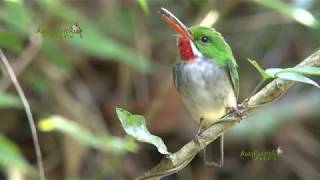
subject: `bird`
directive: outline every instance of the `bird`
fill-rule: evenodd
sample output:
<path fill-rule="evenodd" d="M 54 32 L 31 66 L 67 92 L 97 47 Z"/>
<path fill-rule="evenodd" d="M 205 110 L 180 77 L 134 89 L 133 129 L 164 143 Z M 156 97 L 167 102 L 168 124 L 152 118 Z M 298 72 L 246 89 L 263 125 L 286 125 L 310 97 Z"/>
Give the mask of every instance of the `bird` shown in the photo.
<path fill-rule="evenodd" d="M 230 47 L 221 34 L 215 28 L 200 26 L 193 26 L 188 28 L 177 18 L 169 11 L 164 8 L 160 9 L 161 18 L 172 28 L 178 33 L 177 40 L 177 47 L 180 57 L 178 61 L 173 67 L 173 81 L 175 87 L 179 93 L 184 103 L 194 119 L 201 124 L 197 134 L 211 126 L 230 111 L 237 111 L 237 102 L 239 91 L 239 85 L 238 66 Z M 214 163 L 212 164 L 221 167 L 223 164 L 223 134 L 221 137 L 221 152 L 222 156 L 220 160 L 220 164 Z"/>

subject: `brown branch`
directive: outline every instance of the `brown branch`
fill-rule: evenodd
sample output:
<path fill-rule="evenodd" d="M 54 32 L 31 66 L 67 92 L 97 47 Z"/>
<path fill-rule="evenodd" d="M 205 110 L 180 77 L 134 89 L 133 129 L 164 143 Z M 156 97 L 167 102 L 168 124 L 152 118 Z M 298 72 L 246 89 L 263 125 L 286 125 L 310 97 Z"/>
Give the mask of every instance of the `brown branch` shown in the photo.
<path fill-rule="evenodd" d="M 177 172 L 189 164 L 190 161 L 194 158 L 196 154 L 226 131 L 231 128 L 239 122 L 240 122 L 240 118 L 234 113 L 230 113 L 223 118 L 215 124 L 201 133 L 199 139 L 199 143 L 197 143 L 193 140 L 189 142 L 185 145 L 179 150 L 173 154 L 162 159 L 159 164 L 136 179 L 138 180 L 147 179 L 159 179 L 161 178 Z M 271 82 L 254 95 L 240 104 L 238 109 L 245 114 L 263 104 L 271 102 L 275 100 L 286 92 L 288 89 L 294 82 L 281 79 L 277 78 Z M 320 67 L 320 50 L 314 53 L 304 60 L 296 66 L 309 66 Z"/>

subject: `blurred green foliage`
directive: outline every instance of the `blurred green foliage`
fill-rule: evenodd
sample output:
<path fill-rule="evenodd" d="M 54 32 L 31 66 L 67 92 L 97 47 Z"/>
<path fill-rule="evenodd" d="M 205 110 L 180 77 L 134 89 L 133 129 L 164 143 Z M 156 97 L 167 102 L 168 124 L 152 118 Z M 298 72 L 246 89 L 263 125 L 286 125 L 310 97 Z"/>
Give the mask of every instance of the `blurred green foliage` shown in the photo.
<path fill-rule="evenodd" d="M 148 3 L 147 0 L 137 0 L 137 1 L 144 12 L 144 13 L 148 15 L 149 13 Z"/>
<path fill-rule="evenodd" d="M 74 46 L 87 53 L 101 58 L 101 60 L 113 60 L 125 63 L 143 72 L 149 71 L 150 65 L 150 61 L 145 59 L 143 57 L 117 41 L 115 41 L 109 37 L 104 35 L 104 34 L 97 25 L 91 22 L 91 20 L 82 15 L 74 9 L 61 1 L 42 1 L 38 0 L 39 4 L 49 12 L 53 15 L 58 17 L 71 24 L 77 22 L 79 23 L 83 30 L 83 38 L 69 38 L 65 40 L 70 43 Z"/>
<path fill-rule="evenodd" d="M 54 131 L 58 131 L 75 139 L 80 143 L 87 146 L 93 147 L 106 152 L 110 152 L 116 154 L 122 154 L 128 151 L 134 152 L 137 150 L 137 146 L 135 142 L 131 138 L 127 138 L 123 139 L 116 137 L 112 137 L 106 133 L 101 132 L 94 134 L 88 130 L 76 123 L 72 121 L 66 119 L 60 116 L 50 116 L 50 117 L 40 120 L 38 124 L 38 128 L 42 131 L 47 132 Z"/>
<path fill-rule="evenodd" d="M 46 94 L 44 93 L 48 92 L 49 87 L 48 80 L 42 76 L 34 72 L 28 72 L 30 73 L 26 74 L 26 80 L 31 86 L 35 91 L 41 94 Z"/>
<path fill-rule="evenodd" d="M 7 30 L 0 29 L 0 46 L 7 48 L 16 50 L 20 51 L 22 47 L 20 40 L 17 38 L 16 34 L 13 33 Z"/>
<path fill-rule="evenodd" d="M 4 136 L 5 135 L 0 134 L 0 166 L 5 168 L 9 168 L 12 166 L 13 166 L 23 172 L 31 174 L 36 172 L 35 171 L 31 165 L 26 161 L 23 155 L 20 151 L 18 147 L 10 140 Z"/>
<path fill-rule="evenodd" d="M 261 5 L 272 9 L 278 12 L 282 13 L 287 16 L 304 25 L 313 28 L 319 28 L 319 22 L 310 12 L 305 9 L 300 7 L 296 7 L 292 5 L 291 6 L 284 2 L 280 0 L 251 0 Z"/>
<path fill-rule="evenodd" d="M 7 27 L 11 29 L 12 31 L 20 34 L 20 35 L 24 34 L 28 32 L 31 25 L 31 15 L 28 11 L 25 6 L 24 1 L 4 1 L 5 7 L 1 9 L 0 14 L 0 19 L 4 22 L 5 22 Z"/>
<path fill-rule="evenodd" d="M 18 96 L 13 95 L 6 93 L 0 92 L 0 108 L 21 108 L 22 106 L 22 104 Z"/>
<path fill-rule="evenodd" d="M 244 98 L 254 82 L 251 73 L 246 72 L 248 66 L 240 60 L 250 56 L 264 57 L 259 62 L 264 67 L 287 67 L 297 63 L 295 59 L 300 59 L 318 47 L 320 42 L 318 1 L 314 0 L 303 1 L 306 5 L 298 5 L 298 1 L 273 0 L 229 1 L 174 1 L 156 0 L 114 1 L 116 5 L 111 9 L 106 9 L 112 1 L 89 1 L 78 1 L 44 0 L 25 1 L 21 0 L 5 0 L 0 3 L 0 47 L 7 51 L 10 59 L 17 57 L 28 48 L 33 35 L 41 38 L 40 50 L 34 58 L 34 62 L 20 78 L 28 92 L 28 98 L 32 99 L 34 113 L 42 115 L 53 114 L 65 107 L 51 107 L 56 105 L 52 99 L 57 91 L 50 89 L 54 85 L 66 86 L 67 92 L 73 92 L 74 88 L 77 93 L 72 94 L 76 100 L 86 98 L 79 84 L 79 71 L 90 62 L 100 61 L 98 66 L 107 64 L 107 68 L 100 68 L 108 75 L 94 74 L 90 77 L 98 76 L 103 81 L 97 81 L 98 86 L 93 86 L 90 90 L 93 95 L 92 99 L 100 109 L 112 133 L 123 133 L 122 128 L 117 128 L 119 124 L 110 113 L 115 105 L 119 104 L 134 107 L 134 112 L 143 112 L 151 102 L 137 95 L 157 94 L 167 71 L 161 71 L 175 60 L 174 39 L 162 30 L 167 29 L 156 13 L 161 6 L 167 7 L 171 10 L 188 25 L 192 25 L 202 19 L 207 12 L 213 10 L 220 14 L 216 25 L 217 29 L 221 30 L 233 49 L 240 65 L 240 83 L 243 89 L 241 93 Z M 142 151 L 141 165 L 135 164 L 135 168 L 116 171 L 122 165 L 117 161 L 110 161 L 110 158 L 119 157 L 129 152 L 137 152 L 138 144 L 131 137 L 119 138 L 106 132 L 94 132 L 77 122 L 59 116 L 50 116 L 38 124 L 40 129 L 44 131 L 56 131 L 72 138 L 84 146 L 91 147 L 105 153 L 112 153 L 104 163 L 110 168 L 106 171 L 102 166 L 94 167 L 96 174 L 101 173 L 100 177 L 112 179 L 126 179 L 122 177 L 112 176 L 125 172 L 140 172 L 142 167 L 151 165 L 147 151 Z M 318 116 L 319 93 L 301 97 L 291 96 L 290 102 L 277 104 L 266 108 L 249 117 L 248 122 L 243 122 L 231 131 L 236 132 L 234 137 L 242 137 L 246 139 L 240 143 L 245 144 L 246 140 L 252 138 L 262 138 L 274 132 L 285 122 L 294 120 L 301 110 L 305 113 L 312 113 Z M 151 134 L 148 130 L 143 116 L 134 115 L 124 110 L 118 109 L 118 116 L 126 132 L 141 141 L 155 144 L 160 152 L 167 154 L 167 147 L 160 138 Z M 33 172 L 32 168 L 23 156 L 33 159 L 28 153 L 21 154 L 18 146 L 4 135 L 0 135 L 0 163 L 5 172 L 11 164 L 16 164 L 22 171 Z M 299 75 L 319 75 L 318 69 L 276 68 L 264 70 L 257 68 L 265 79 L 281 75 L 285 79 L 298 80 L 312 84 L 316 82 Z M 64 38 L 37 32 L 38 28 L 43 28 L 49 31 L 54 31 L 71 26 L 78 21 L 83 32 L 82 37 Z M 21 102 L 17 96 L 1 91 L 0 96 L 0 108 L 21 108 Z M 138 50 L 137 42 L 147 36 L 150 42 L 146 43 L 150 49 L 149 54 Z M 45 73 L 52 73 L 58 76 L 62 70 L 74 75 L 67 78 L 55 80 L 49 78 Z M 114 64 L 129 68 L 133 72 L 127 73 L 129 79 L 117 77 L 123 72 Z M 169 110 L 169 115 L 160 118 L 176 118 L 177 107 Z M 11 128 L 19 134 L 19 138 L 26 137 L 24 133 L 13 124 Z M 151 90 L 139 91 L 144 84 L 148 85 Z M 143 80 L 135 72 L 141 73 L 148 78 Z M 171 127 L 164 127 L 167 136 L 173 135 L 168 132 Z M 269 12 L 277 14 L 277 18 L 267 16 Z M 182 139 L 190 136 L 190 132 L 185 131 Z M 12 116 L 3 116 L 2 120 L 6 120 Z M 48 142 L 43 142 L 44 146 L 53 145 Z M 164 130 L 152 131 L 161 134 Z M 106 78 L 113 79 L 104 84 Z M 174 133 L 184 125 L 180 124 Z M 148 30 L 140 33 L 140 28 Z M 51 65 L 60 71 L 52 70 Z M 175 126 L 175 122 L 168 125 L 166 126 Z M 102 105 L 102 101 L 111 101 Z M 134 83 L 135 89 L 129 88 Z M 6 131 L 7 124 L 2 125 Z M 19 119 L 24 120 L 17 112 Z M 134 34 L 134 28 L 139 32 Z M 119 89 L 128 94 L 122 94 Z M 272 58 L 265 57 L 271 54 Z M 168 105 L 173 102 L 164 102 Z M 61 158 L 56 161 L 65 161 Z M 79 66 L 83 61 L 85 65 Z M 256 62 L 256 68 L 260 66 Z M 293 51 L 288 54 L 287 50 Z M 32 144 L 28 141 L 23 143 Z M 117 82 L 121 80 L 128 82 Z M 165 126 L 165 122 L 160 125 Z M 53 137 L 51 133 L 47 135 Z M 54 153 L 58 152 L 55 148 Z"/>

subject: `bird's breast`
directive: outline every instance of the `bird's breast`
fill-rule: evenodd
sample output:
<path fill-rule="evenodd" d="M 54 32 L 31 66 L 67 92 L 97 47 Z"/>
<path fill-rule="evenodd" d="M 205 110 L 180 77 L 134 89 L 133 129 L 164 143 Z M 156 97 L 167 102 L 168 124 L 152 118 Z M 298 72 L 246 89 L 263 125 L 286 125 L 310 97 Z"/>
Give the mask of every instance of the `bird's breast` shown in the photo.
<path fill-rule="evenodd" d="M 179 63 L 175 65 L 175 71 L 176 86 L 184 102 L 189 110 L 193 116 L 197 121 L 203 117 L 208 125 L 212 123 L 218 119 L 226 113 L 226 107 L 232 107 L 236 105 L 236 101 L 230 80 L 226 71 L 225 68 L 220 66 L 209 60 L 200 59 L 192 63 Z"/>

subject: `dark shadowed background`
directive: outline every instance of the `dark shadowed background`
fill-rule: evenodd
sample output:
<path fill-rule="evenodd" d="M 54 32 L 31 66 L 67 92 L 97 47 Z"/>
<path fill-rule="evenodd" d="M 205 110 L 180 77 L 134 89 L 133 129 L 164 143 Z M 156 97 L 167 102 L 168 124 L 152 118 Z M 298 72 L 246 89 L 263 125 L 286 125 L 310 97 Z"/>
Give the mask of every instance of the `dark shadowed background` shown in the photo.
<path fill-rule="evenodd" d="M 0 5 L 0 45 L 14 69 L 29 101 L 35 118 L 39 126 L 40 143 L 43 153 L 45 171 L 48 179 L 133 179 L 154 166 L 163 156 L 151 145 L 137 142 L 125 134 L 115 113 L 115 107 L 122 107 L 133 113 L 145 115 L 149 130 L 163 139 L 170 152 L 175 152 L 196 135 L 198 125 L 192 119 L 173 86 L 171 69 L 178 57 L 176 49 L 176 33 L 162 21 L 158 12 L 161 7 L 166 7 L 188 26 L 200 24 L 212 24 L 225 38 L 231 47 L 239 65 L 240 85 L 240 102 L 248 96 L 260 80 L 260 74 L 248 63 L 247 58 L 255 59 L 264 68 L 293 66 L 318 49 L 320 42 L 320 0 L 189 0 L 66 0 L 1 0 Z M 278 101 L 261 108 L 226 134 L 225 143 L 225 165 L 221 168 L 208 167 L 203 164 L 201 152 L 188 166 L 178 173 L 165 178 L 169 180 L 246 179 L 320 179 L 320 127 L 319 120 L 320 90 L 312 86 L 297 83 Z M 5 70 L 1 63 L 0 90 L 0 179 L 36 179 L 36 158 L 29 126 L 23 107 Z M 249 152 L 255 151 L 270 152 L 281 148 L 282 152 L 275 160 L 259 159 L 240 156 L 242 151 Z M 210 146 L 210 158 L 219 159 L 218 140 Z M 71 31 L 75 27 L 79 27 L 80 31 Z M 54 125 L 52 119 L 59 119 Z M 317 83 L 320 78 L 313 78 Z"/>

